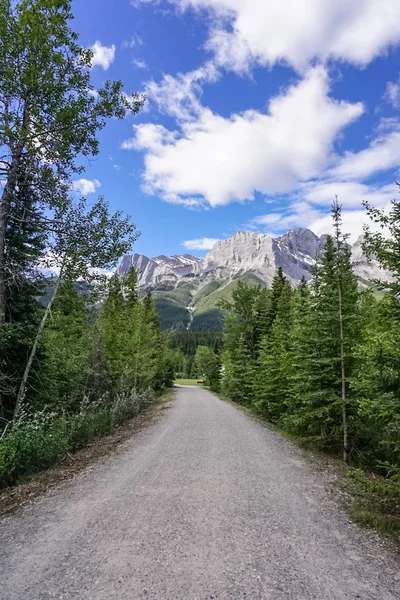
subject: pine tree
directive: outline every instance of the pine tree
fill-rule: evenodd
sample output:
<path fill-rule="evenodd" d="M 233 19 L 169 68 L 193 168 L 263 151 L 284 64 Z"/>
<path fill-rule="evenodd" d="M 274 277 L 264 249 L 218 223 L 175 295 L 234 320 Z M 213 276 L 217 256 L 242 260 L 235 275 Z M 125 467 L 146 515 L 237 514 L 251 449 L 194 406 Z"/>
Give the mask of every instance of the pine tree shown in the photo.
<path fill-rule="evenodd" d="M 225 371 L 224 380 L 224 391 L 232 400 L 241 404 L 251 404 L 254 398 L 255 372 L 255 368 L 253 359 L 249 350 L 245 336 L 242 332 L 239 337 L 235 349 L 228 352 L 224 358 Z"/>
<path fill-rule="evenodd" d="M 342 450 L 345 460 L 347 460 L 353 430 L 348 431 L 349 437 L 346 441 L 346 429 L 348 417 L 352 418 L 355 411 L 354 402 L 349 394 L 349 382 L 354 364 L 354 346 L 357 339 L 359 326 L 357 281 L 353 273 L 349 248 L 339 230 L 339 237 L 335 241 L 328 235 L 322 255 L 318 258 L 313 274 L 312 292 L 310 303 L 306 302 L 302 311 L 296 310 L 293 346 L 293 373 L 291 377 L 292 399 L 287 424 L 299 434 L 307 437 L 317 445 L 336 451 Z"/>
<path fill-rule="evenodd" d="M 136 304 L 138 300 L 137 279 L 137 275 L 135 270 L 132 266 L 124 277 L 122 282 L 125 298 L 127 305 L 132 307 Z"/>
<path fill-rule="evenodd" d="M 0 399 L 0 413 L 5 417 L 13 410 L 18 386 L 21 380 L 26 359 L 39 323 L 43 307 L 39 301 L 44 289 L 44 277 L 38 269 L 38 263 L 45 249 L 45 237 L 41 221 L 42 217 L 38 195 L 26 184 L 27 172 L 22 165 L 18 177 L 18 189 L 11 202 L 6 232 L 5 255 L 6 286 L 5 291 L 5 318 L 3 327 L 0 327 Z"/>
<path fill-rule="evenodd" d="M 60 292 L 52 308 L 52 318 L 48 321 L 44 330 L 41 345 L 43 357 L 41 361 L 39 374 L 41 383 L 40 392 L 35 399 L 35 405 L 47 406 L 59 411 L 76 411 L 81 400 L 87 376 L 91 351 L 91 333 L 87 317 L 87 298 L 85 294 L 79 292 L 71 282 L 66 282 L 60 287 Z"/>
<path fill-rule="evenodd" d="M 292 320 L 292 291 L 287 279 L 281 288 L 280 295 L 276 309 L 276 316 L 273 322 L 270 334 L 263 338 L 258 365 L 256 381 L 256 407 L 271 420 L 276 421 L 285 413 L 289 395 L 289 380 Z"/>

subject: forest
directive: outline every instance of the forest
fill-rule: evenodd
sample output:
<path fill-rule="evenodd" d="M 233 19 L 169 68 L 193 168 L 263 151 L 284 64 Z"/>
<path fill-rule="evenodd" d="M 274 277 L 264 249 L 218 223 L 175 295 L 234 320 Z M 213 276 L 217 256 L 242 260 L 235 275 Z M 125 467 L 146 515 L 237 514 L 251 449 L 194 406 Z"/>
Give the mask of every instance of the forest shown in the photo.
<path fill-rule="evenodd" d="M 105 274 L 113 271 L 121 255 L 129 251 L 139 235 L 130 217 L 118 212 L 112 213 L 104 196 L 92 203 L 72 192 L 75 178 L 84 172 L 84 165 L 99 154 L 99 134 L 109 120 L 137 114 L 145 99 L 136 93 L 126 94 L 120 81 L 106 81 L 101 89 L 94 90 L 91 80 L 92 51 L 79 47 L 77 34 L 69 27 L 73 17 L 70 0 L 25 0 L 17 3 L 5 1 L 0 4 L 0 136 L 1 144 L 0 273 L 0 486 L 11 484 L 27 474 L 44 469 L 97 436 L 107 434 L 116 426 L 135 415 L 152 401 L 154 395 L 171 386 L 173 379 L 172 364 L 151 295 L 139 299 L 135 271 L 130 272 L 123 281 Z"/>
<path fill-rule="evenodd" d="M 349 471 L 349 489 L 360 496 L 355 516 L 361 522 L 386 530 L 399 532 L 400 432 L 400 201 L 393 200 L 390 212 L 365 205 L 370 221 L 379 227 L 373 231 L 367 224 L 365 231 L 364 249 L 367 255 L 376 257 L 382 266 L 393 272 L 393 282 L 373 281 L 370 288 L 361 288 L 353 272 L 350 249 L 342 232 L 341 207 L 336 199 L 331 207 L 335 236 L 328 236 L 323 252 L 317 257 L 310 284 L 304 280 L 295 288 L 279 268 L 270 289 L 240 282 L 232 294 L 232 299 L 221 304 L 225 312 L 225 321 L 222 350 L 199 346 L 194 359 L 210 388 L 236 403 L 243 405 L 276 426 L 305 447 L 339 457 L 355 468 Z"/>

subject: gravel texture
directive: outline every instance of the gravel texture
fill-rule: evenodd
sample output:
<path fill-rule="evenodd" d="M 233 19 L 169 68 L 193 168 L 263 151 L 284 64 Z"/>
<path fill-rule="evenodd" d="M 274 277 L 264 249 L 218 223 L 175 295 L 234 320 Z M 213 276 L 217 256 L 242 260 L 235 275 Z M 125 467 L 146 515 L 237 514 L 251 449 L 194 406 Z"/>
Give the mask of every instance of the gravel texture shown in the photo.
<path fill-rule="evenodd" d="M 315 466 L 315 461 L 289 442 L 229 404 L 219 400 L 203 389 L 180 388 L 173 406 L 161 421 L 140 432 L 124 444 L 122 452 L 86 470 L 72 481 L 61 486 L 18 514 L 3 519 L 0 524 L 0 598 L 6 600 L 46 600 L 52 598 L 67 600 L 151 599 L 208 600 L 214 599 L 329 600 L 343 599 L 380 600 L 400 600 L 399 562 L 388 545 L 372 532 L 362 530 L 348 520 L 332 488 L 331 477 Z"/>

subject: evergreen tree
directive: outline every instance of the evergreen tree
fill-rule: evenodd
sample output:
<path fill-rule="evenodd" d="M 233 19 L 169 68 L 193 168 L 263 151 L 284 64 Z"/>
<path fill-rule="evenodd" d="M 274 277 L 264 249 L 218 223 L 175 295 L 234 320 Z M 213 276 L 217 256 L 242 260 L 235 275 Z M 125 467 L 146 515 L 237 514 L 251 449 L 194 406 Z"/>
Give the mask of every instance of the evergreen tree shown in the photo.
<path fill-rule="evenodd" d="M 125 297 L 127 305 L 132 307 L 136 304 L 138 300 L 137 279 L 137 275 L 135 270 L 132 266 L 124 277 L 122 283 Z"/>
<path fill-rule="evenodd" d="M 60 292 L 52 308 L 52 318 L 48 321 L 44 330 L 41 345 L 43 357 L 40 363 L 40 392 L 35 399 L 35 406 L 47 406 L 60 411 L 64 410 L 68 412 L 77 410 L 82 397 L 87 375 L 91 351 L 91 333 L 87 317 L 87 295 L 78 292 L 71 282 L 64 282 L 60 288 Z"/>
<path fill-rule="evenodd" d="M 227 352 L 223 355 L 224 374 L 223 391 L 230 399 L 241 404 L 250 405 L 254 398 L 255 376 L 255 366 L 244 334 L 241 333 L 234 349 Z"/>
<path fill-rule="evenodd" d="M 218 391 L 220 382 L 220 373 L 221 367 L 220 362 L 216 354 L 211 348 L 204 346 L 198 346 L 195 357 L 195 362 L 198 376 L 204 377 L 206 385 L 207 385 L 214 391 Z"/>
<path fill-rule="evenodd" d="M 281 288 L 280 295 L 276 309 L 276 316 L 272 324 L 271 332 L 263 338 L 258 364 L 256 383 L 256 407 L 272 421 L 277 421 L 285 411 L 289 396 L 289 384 L 290 362 L 292 315 L 292 291 L 287 279 Z"/>
<path fill-rule="evenodd" d="M 41 220 L 42 216 L 38 196 L 26 183 L 27 171 L 21 167 L 18 178 L 18 189 L 10 204 L 10 212 L 6 230 L 5 261 L 6 280 L 5 315 L 4 325 L 0 329 L 0 413 L 6 418 L 13 409 L 15 398 L 26 360 L 39 323 L 43 307 L 39 301 L 44 289 L 44 277 L 38 269 L 38 262 L 44 251 L 45 241 Z"/>
<path fill-rule="evenodd" d="M 292 362 L 293 368 L 291 379 L 292 398 L 290 412 L 287 418 L 287 425 L 319 446 L 328 448 L 333 451 L 341 449 L 346 460 L 354 430 L 354 426 L 348 433 L 351 439 L 346 441 L 344 435 L 348 417 L 352 421 L 355 410 L 354 401 L 349 393 L 349 381 L 354 365 L 354 346 L 357 339 L 359 326 L 357 281 L 353 273 L 349 249 L 345 243 L 337 244 L 332 237 L 328 236 L 322 255 L 318 259 L 313 274 L 312 293 L 310 301 L 302 291 L 303 298 L 296 312 L 295 319 Z M 343 363 L 347 367 L 343 378 Z M 343 385 L 347 393 L 343 399 Z M 341 304 L 339 298 L 339 291 L 341 296 Z M 342 330 L 340 325 L 342 319 Z"/>

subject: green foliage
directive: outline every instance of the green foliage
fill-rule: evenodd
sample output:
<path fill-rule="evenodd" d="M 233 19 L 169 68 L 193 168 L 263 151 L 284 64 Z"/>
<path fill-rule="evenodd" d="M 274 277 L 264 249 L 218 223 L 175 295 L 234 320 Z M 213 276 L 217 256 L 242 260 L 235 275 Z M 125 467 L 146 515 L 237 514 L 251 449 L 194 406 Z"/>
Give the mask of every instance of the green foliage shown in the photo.
<path fill-rule="evenodd" d="M 218 391 L 220 386 L 220 375 L 221 367 L 219 359 L 215 352 L 210 347 L 204 346 L 198 346 L 195 357 L 195 363 L 198 375 L 199 376 L 204 378 L 205 384 L 209 386 L 211 390 Z"/>
<path fill-rule="evenodd" d="M 261 344 L 256 376 L 256 398 L 255 407 L 272 421 L 277 421 L 286 411 L 290 393 L 291 352 L 292 348 L 291 332 L 292 328 L 292 291 L 288 280 L 283 280 L 281 272 L 278 276 L 279 296 L 273 287 L 275 294 L 271 303 L 271 312 L 276 314 L 271 326 L 267 323 L 267 331 L 270 327 L 270 333 L 263 336 Z"/>
<path fill-rule="evenodd" d="M 361 525 L 371 527 L 382 533 L 391 535 L 400 540 L 400 479 L 385 478 L 377 476 L 373 473 L 366 473 L 360 469 L 353 469 L 348 472 L 346 489 L 351 495 L 351 501 L 349 509 L 349 513 L 353 520 Z"/>
<path fill-rule="evenodd" d="M 147 296 L 144 300 L 131 302 L 133 298 L 137 298 L 136 285 L 136 280 L 131 271 L 128 278 L 121 282 L 116 278 L 111 278 L 108 295 L 104 307 L 99 316 L 99 329 L 104 340 L 107 369 L 113 381 L 113 386 L 118 393 L 124 393 L 128 390 L 152 388 L 158 390 L 170 385 L 174 378 L 173 362 L 168 350 L 166 340 L 160 330 L 159 318 L 151 296 Z M 123 288 L 129 292 L 124 295 Z"/>
<path fill-rule="evenodd" d="M 65 454 L 69 447 L 66 424 L 63 418 L 53 422 L 51 426 L 30 423 L 20 427 L 13 431 L 0 442 L 0 486 L 9 484 L 26 474 L 42 470 L 52 465 Z"/>
<path fill-rule="evenodd" d="M 78 412 L 74 412 L 62 414 L 50 413 L 46 410 L 30 415 L 24 414 L 22 420 L 9 430 L 0 442 L 0 487 L 14 483 L 22 477 L 45 469 L 57 463 L 68 451 L 72 452 L 86 445 L 95 438 L 106 435 L 112 432 L 113 428 L 132 418 L 149 405 L 153 400 L 153 394 L 151 390 L 136 391 L 132 390 L 118 395 L 112 400 L 108 394 L 91 403 L 87 397 L 82 400 Z"/>
<path fill-rule="evenodd" d="M 83 392 L 91 350 L 91 332 L 87 317 L 86 295 L 79 293 L 71 283 L 63 283 L 52 309 L 52 318 L 48 321 L 44 331 L 42 342 L 42 359 L 39 366 L 41 379 L 40 396 L 36 398 L 36 406 L 50 406 L 56 409 L 71 410 L 78 406 Z"/>

